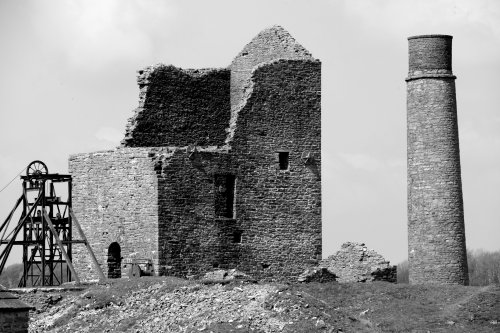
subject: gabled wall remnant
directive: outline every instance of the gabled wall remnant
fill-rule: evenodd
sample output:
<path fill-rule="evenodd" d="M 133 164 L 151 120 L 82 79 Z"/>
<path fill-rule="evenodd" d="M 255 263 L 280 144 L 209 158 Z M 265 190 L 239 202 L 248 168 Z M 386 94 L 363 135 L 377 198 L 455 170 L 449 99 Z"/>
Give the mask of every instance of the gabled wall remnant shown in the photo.
<path fill-rule="evenodd" d="M 378 281 L 397 282 L 397 273 L 396 266 L 393 266 L 379 254 L 373 250 L 367 248 L 364 243 L 347 242 L 342 245 L 340 250 L 326 259 L 322 260 L 320 266 L 325 267 L 331 272 L 337 276 L 337 282 L 367 282 Z"/>
<path fill-rule="evenodd" d="M 245 91 L 249 87 L 251 74 L 255 66 L 278 59 L 309 60 L 314 60 L 311 54 L 302 45 L 298 44 L 295 40 L 286 30 L 279 26 L 275 26 L 271 28 L 264 30 L 251 40 L 234 59 L 229 67 L 231 71 L 231 110 L 235 110 L 244 99 Z"/>

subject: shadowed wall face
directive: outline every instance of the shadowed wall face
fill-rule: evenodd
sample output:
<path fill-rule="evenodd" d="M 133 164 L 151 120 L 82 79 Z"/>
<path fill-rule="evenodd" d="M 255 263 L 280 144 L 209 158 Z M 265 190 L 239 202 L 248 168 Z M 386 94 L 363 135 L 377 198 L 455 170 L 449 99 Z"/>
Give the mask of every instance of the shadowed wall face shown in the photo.
<path fill-rule="evenodd" d="M 130 147 L 166 146 L 186 146 L 190 144 L 195 144 L 205 146 L 215 146 L 220 145 L 224 142 L 226 135 L 225 129 L 230 118 L 230 71 L 226 69 L 181 69 L 173 66 L 157 65 L 139 71 L 138 82 L 140 89 L 139 107 L 135 110 L 135 114 L 128 122 L 124 139 L 122 145 Z"/>
<path fill-rule="evenodd" d="M 407 105 L 408 209 L 409 273 L 410 283 L 439 283 L 468 284 L 460 161 L 456 104 L 455 83 L 451 68 L 451 36 L 431 35 L 409 37 L 409 76 L 407 80 Z"/>

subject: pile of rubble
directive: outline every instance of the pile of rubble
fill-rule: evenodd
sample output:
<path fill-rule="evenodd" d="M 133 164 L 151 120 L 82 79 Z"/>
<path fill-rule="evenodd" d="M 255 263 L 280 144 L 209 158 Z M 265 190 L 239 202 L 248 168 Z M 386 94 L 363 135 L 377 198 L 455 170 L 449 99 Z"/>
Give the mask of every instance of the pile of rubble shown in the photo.
<path fill-rule="evenodd" d="M 173 293 L 158 293 L 159 298 L 153 297 L 148 304 L 141 304 L 133 301 L 129 303 L 129 311 L 137 310 L 142 313 L 150 313 L 146 317 L 139 320 L 136 325 L 144 332 L 157 332 L 203 330 L 213 323 L 221 322 L 238 323 L 237 328 L 262 328 L 266 326 L 265 331 L 280 331 L 285 324 L 278 321 L 273 322 L 270 311 L 265 311 L 263 307 L 264 301 L 270 293 L 276 292 L 276 288 L 269 286 L 243 285 L 228 289 L 219 284 L 208 288 L 202 288 L 198 285 L 181 288 Z M 143 295 L 137 294 L 136 296 L 139 301 L 143 299 Z M 140 307 L 148 307 L 141 311 Z M 146 292 L 154 292 L 154 289 Z"/>
<path fill-rule="evenodd" d="M 342 246 L 338 252 L 321 261 L 320 267 L 324 267 L 337 276 L 337 281 L 341 283 L 346 282 L 360 282 L 383 281 L 396 283 L 397 279 L 397 271 L 396 266 L 393 266 L 379 254 L 373 250 L 368 250 L 364 243 L 346 242 Z"/>
<path fill-rule="evenodd" d="M 298 282 L 306 282 L 304 283 L 315 282 L 323 283 L 330 282 L 335 282 L 337 278 L 337 276 L 329 271 L 327 268 L 323 267 L 318 267 L 320 268 L 316 268 L 308 269 L 304 272 L 298 277 Z"/>
<path fill-rule="evenodd" d="M 236 280 L 240 281 L 251 282 L 256 282 L 256 280 L 246 274 L 235 269 L 231 269 L 227 270 L 220 269 L 215 271 L 207 272 L 200 281 L 205 284 L 216 283 L 225 283 Z"/>
<path fill-rule="evenodd" d="M 65 296 L 64 300 L 45 310 L 42 316 L 35 315 L 30 324 L 30 332 L 44 332 L 54 330 L 60 332 L 90 332 L 97 331 L 103 327 L 110 327 L 109 331 L 119 332 L 123 331 L 138 332 L 175 332 L 210 331 L 209 326 L 220 323 L 228 323 L 243 331 L 254 330 L 268 332 L 279 332 L 287 325 L 292 323 L 288 320 L 284 321 L 278 317 L 273 309 L 266 308 L 265 301 L 270 296 L 281 292 L 276 286 L 247 283 L 234 283 L 230 286 L 216 284 L 208 286 L 201 284 L 194 284 L 180 287 L 172 291 L 166 290 L 166 284 L 161 282 L 133 292 L 124 300 L 112 301 L 97 307 L 88 302 L 90 297 L 95 297 L 88 292 L 75 296 Z M 63 328 L 58 326 L 64 321 Z"/>

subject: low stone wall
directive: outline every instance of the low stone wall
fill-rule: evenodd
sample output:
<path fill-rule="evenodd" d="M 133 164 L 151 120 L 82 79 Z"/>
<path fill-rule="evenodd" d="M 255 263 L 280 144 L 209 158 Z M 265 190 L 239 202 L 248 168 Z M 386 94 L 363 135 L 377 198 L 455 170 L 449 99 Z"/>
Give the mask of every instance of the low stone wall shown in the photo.
<path fill-rule="evenodd" d="M 336 275 L 338 282 L 361 282 L 384 281 L 396 283 L 397 279 L 397 271 L 396 266 L 393 266 L 379 254 L 373 250 L 368 250 L 364 243 L 346 242 L 337 253 L 321 261 L 320 266 L 325 267 L 332 273 Z"/>
<path fill-rule="evenodd" d="M 0 332 L 23 333 L 28 333 L 29 314 L 29 310 L 25 310 L 9 311 L 0 311 Z"/>
<path fill-rule="evenodd" d="M 4 287 L 0 285 L 0 332 L 21 333 L 28 333 L 29 311 L 35 308 L 18 299 L 18 297 L 8 292 Z"/>

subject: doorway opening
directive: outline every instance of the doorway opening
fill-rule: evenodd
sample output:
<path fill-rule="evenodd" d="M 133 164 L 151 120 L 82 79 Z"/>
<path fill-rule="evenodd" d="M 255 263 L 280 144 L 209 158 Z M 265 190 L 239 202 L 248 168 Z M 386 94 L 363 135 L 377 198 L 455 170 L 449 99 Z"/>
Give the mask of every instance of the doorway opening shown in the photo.
<path fill-rule="evenodd" d="M 114 243 L 111 243 L 108 249 L 108 256 L 107 260 L 108 268 L 108 278 L 121 278 L 121 250 L 120 245 L 116 242 L 112 242 Z"/>

